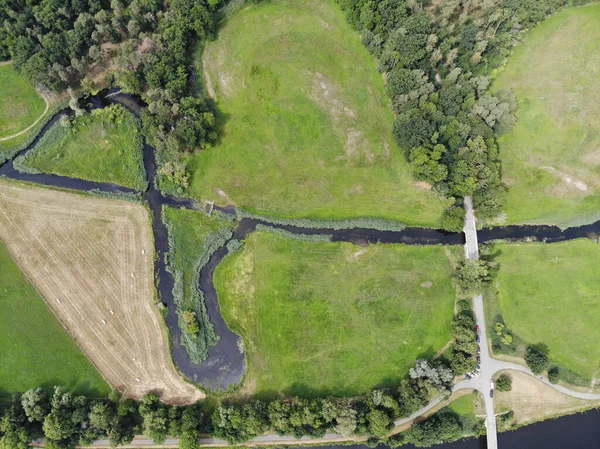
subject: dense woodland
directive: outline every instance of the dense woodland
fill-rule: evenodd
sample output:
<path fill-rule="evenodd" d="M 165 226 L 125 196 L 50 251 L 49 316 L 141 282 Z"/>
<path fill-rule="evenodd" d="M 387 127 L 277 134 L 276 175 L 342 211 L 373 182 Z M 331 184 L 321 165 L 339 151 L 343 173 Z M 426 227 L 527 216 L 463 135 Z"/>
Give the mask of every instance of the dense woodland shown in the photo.
<path fill-rule="evenodd" d="M 214 106 L 196 91 L 192 76 L 194 47 L 214 35 L 216 24 L 215 14 L 222 0 L 36 0 L 30 1 L 0 0 L 0 60 L 12 59 L 16 69 L 40 88 L 59 91 L 81 87 L 84 93 L 112 83 L 131 93 L 140 94 L 148 105 L 143 112 L 144 131 L 159 151 L 163 174 L 179 182 L 185 182 L 186 178 L 182 164 L 177 163 L 176 155 L 183 151 L 204 146 L 216 140 Z"/>

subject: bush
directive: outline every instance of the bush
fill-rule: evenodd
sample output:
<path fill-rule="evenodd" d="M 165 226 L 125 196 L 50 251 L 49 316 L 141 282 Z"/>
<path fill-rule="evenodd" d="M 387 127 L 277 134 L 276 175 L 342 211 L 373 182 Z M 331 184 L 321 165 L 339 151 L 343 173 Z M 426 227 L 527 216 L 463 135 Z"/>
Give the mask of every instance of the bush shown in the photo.
<path fill-rule="evenodd" d="M 498 391 L 505 392 L 511 391 L 512 387 L 512 379 L 507 375 L 503 374 L 498 377 L 498 378 L 496 382 L 496 387 Z"/>
<path fill-rule="evenodd" d="M 465 211 L 463 207 L 456 206 L 445 210 L 442 216 L 440 224 L 441 228 L 446 231 L 451 232 L 460 232 L 463 230 L 465 219 Z"/>
<path fill-rule="evenodd" d="M 560 380 L 560 372 L 558 366 L 552 366 L 548 371 L 548 377 L 549 381 L 553 384 L 557 384 Z"/>
<path fill-rule="evenodd" d="M 527 347 L 525 357 L 526 362 L 534 374 L 538 375 L 544 372 L 547 368 L 549 363 L 548 356 L 548 347 L 542 344 L 538 344 L 536 345 L 531 345 Z"/>

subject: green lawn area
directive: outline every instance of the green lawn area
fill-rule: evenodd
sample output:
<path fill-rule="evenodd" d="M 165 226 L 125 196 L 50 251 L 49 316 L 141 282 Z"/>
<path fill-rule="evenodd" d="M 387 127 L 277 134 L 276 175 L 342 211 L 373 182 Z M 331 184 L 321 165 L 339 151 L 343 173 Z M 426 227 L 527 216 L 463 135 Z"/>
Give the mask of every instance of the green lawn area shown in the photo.
<path fill-rule="evenodd" d="M 450 404 L 447 409 L 451 410 L 457 414 L 461 416 L 474 416 L 476 413 L 476 407 L 480 401 L 478 392 L 472 392 L 472 393 L 461 396 Z"/>
<path fill-rule="evenodd" d="M 245 385 L 262 397 L 270 397 L 280 392 L 304 396 L 331 394 L 343 396 L 359 395 L 376 386 L 395 386 L 419 356 L 432 356 L 450 340 L 455 294 L 451 279 L 453 270 L 449 257 L 457 257 L 459 248 L 405 246 L 401 245 L 373 245 L 363 248 L 347 243 L 318 243 L 293 240 L 269 233 L 255 232 L 249 237 L 241 250 L 229 256 L 217 267 L 215 282 L 223 315 L 230 326 L 243 336 L 248 353 L 249 368 Z"/>
<path fill-rule="evenodd" d="M 500 146 L 504 180 L 510 187 L 506 209 L 508 223 L 536 223 L 557 224 L 565 227 L 600 220 L 600 103 L 597 99 L 600 88 L 600 4 L 595 4 L 565 10 L 547 19 L 526 36 L 525 41 L 517 47 L 507 66 L 494 83 L 494 89 L 513 88 L 519 103 L 518 120 L 514 130 L 500 138 Z"/>
<path fill-rule="evenodd" d="M 29 82 L 17 74 L 12 64 L 0 66 L 0 138 L 10 136 L 23 130 L 35 122 L 35 120 L 45 111 L 45 103 L 43 99 Z"/>
<path fill-rule="evenodd" d="M 0 307 L 2 311 L 0 315 L 0 389 L 0 402 L 16 392 L 23 392 L 34 387 L 42 387 L 50 392 L 55 385 L 61 385 L 72 391 L 97 397 L 107 395 L 110 391 L 110 387 L 56 319 L 38 293 L 13 260 L 4 245 L 0 241 Z"/>
<path fill-rule="evenodd" d="M 402 151 L 396 146 L 392 136 L 393 117 L 385 91 L 383 78 L 376 70 L 375 61 L 361 44 L 359 34 L 350 28 L 338 6 L 331 0 L 282 0 L 249 6 L 234 15 L 220 28 L 218 40 L 207 44 L 202 64 L 201 53 L 197 55 L 198 69 L 208 75 L 207 90 L 216 94 L 223 121 L 222 140 L 213 148 L 198 152 L 186 160 L 192 175 L 188 194 L 204 200 L 214 200 L 219 204 L 233 204 L 266 215 L 291 218 L 302 217 L 329 219 L 376 217 L 399 220 L 411 224 L 436 226 L 446 201 L 432 193 L 415 185 Z"/>
<path fill-rule="evenodd" d="M 600 245 L 586 239 L 569 242 L 551 244 L 533 243 L 496 245 L 501 253 L 498 257 L 500 268 L 496 283 L 498 307 L 508 327 L 521 339 L 528 343 L 543 343 L 548 344 L 550 360 L 588 379 L 600 376 L 600 258 Z"/>
<path fill-rule="evenodd" d="M 168 269 L 172 272 L 175 280 L 174 289 L 174 297 L 181 311 L 191 310 L 195 313 L 199 323 L 200 331 L 196 337 L 185 332 L 185 323 L 180 318 L 180 325 L 184 331 L 182 339 L 185 346 L 192 357 L 199 361 L 204 359 L 209 346 L 217 340 L 206 310 L 203 298 L 198 289 L 200 265 L 206 264 L 211 254 L 229 239 L 235 223 L 230 220 L 221 219 L 217 216 L 210 217 L 202 212 L 165 207 L 163 211 L 163 218 L 169 230 L 169 243 L 170 249 Z"/>
<path fill-rule="evenodd" d="M 57 124 L 42 138 L 35 149 L 29 153 L 24 162 L 25 166 L 36 170 L 98 182 L 110 182 L 139 190 L 145 190 L 147 186 L 146 175 L 143 164 L 142 141 L 139 126 L 135 117 L 121 106 L 112 106 L 104 109 L 95 110 L 90 113 L 74 119 L 68 127 Z"/>

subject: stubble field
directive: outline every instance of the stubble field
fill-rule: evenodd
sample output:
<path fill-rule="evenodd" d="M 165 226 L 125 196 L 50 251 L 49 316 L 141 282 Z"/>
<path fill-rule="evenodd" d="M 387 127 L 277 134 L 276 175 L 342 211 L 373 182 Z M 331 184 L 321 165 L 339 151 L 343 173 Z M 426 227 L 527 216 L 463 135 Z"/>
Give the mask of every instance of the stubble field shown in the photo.
<path fill-rule="evenodd" d="M 183 380 L 176 371 L 169 353 L 169 344 L 165 326 L 153 302 L 155 293 L 153 278 L 153 240 L 148 213 L 142 206 L 131 203 L 60 192 L 2 181 L 0 185 L 0 236 L 16 261 L 44 298 L 55 315 L 111 385 L 117 388 L 129 397 L 138 398 L 150 391 L 158 392 L 165 401 L 173 403 L 190 403 L 202 397 L 202 393 Z"/>

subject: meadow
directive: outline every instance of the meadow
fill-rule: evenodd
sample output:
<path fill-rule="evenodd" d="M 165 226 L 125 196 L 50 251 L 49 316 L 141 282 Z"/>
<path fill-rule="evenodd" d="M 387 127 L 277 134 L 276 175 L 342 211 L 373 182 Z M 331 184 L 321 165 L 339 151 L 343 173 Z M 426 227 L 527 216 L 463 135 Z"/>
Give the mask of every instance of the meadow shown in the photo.
<path fill-rule="evenodd" d="M 58 123 L 50 129 L 37 145 L 21 162 L 26 167 L 33 170 L 100 182 L 109 182 L 144 191 L 147 187 L 146 173 L 143 165 L 142 142 L 140 127 L 136 118 L 121 106 L 112 106 L 108 108 L 94 110 L 88 114 L 73 118 L 68 127 Z"/>
<path fill-rule="evenodd" d="M 548 345 L 550 359 L 555 363 L 589 380 L 600 375 L 600 347 L 598 343 L 600 336 L 600 288 L 599 271 L 600 246 L 587 239 L 551 244 L 533 243 L 496 245 L 501 254 L 497 257 L 500 267 L 496 285 L 497 306 L 507 325 L 520 339 L 529 344 L 543 343 Z"/>
<path fill-rule="evenodd" d="M 223 316 L 232 329 L 243 336 L 247 351 L 249 366 L 244 388 L 262 397 L 271 397 L 280 392 L 308 397 L 329 394 L 344 396 L 359 395 L 376 386 L 395 386 L 419 357 L 432 357 L 450 340 L 455 297 L 455 290 L 451 280 L 453 270 L 449 257 L 455 257 L 459 249 L 439 246 L 421 247 L 398 245 L 375 245 L 360 247 L 347 243 L 319 243 L 298 241 L 259 231 L 250 235 L 240 251 L 226 257 L 215 272 L 215 281 Z"/>
<path fill-rule="evenodd" d="M 545 20 L 525 37 L 524 41 L 516 48 L 507 65 L 494 82 L 494 89 L 511 88 L 518 98 L 518 120 L 514 129 L 499 139 L 503 168 L 503 178 L 509 189 L 506 211 L 507 223 L 534 223 L 555 224 L 566 227 L 600 220 L 600 104 L 597 100 L 600 84 L 600 3 L 586 6 L 564 10 Z"/>
<path fill-rule="evenodd" d="M 42 386 L 48 392 L 52 392 L 55 385 L 62 385 L 70 391 L 95 397 L 106 396 L 110 391 L 110 387 L 54 316 L 37 291 L 15 263 L 4 244 L 0 241 L 0 306 L 2 310 L 0 317 L 0 357 L 3 361 L 0 365 L 0 401 L 6 400 L 11 394 Z"/>
<path fill-rule="evenodd" d="M 12 64 L 0 65 L 0 138 L 4 138 L 22 131 L 31 125 L 44 113 L 45 107 L 45 100 L 38 94 L 33 86 L 16 72 Z"/>
<path fill-rule="evenodd" d="M 285 0 L 249 6 L 228 19 L 220 28 L 217 40 L 206 45 L 205 52 L 197 55 L 198 73 L 204 72 L 207 90 L 219 103 L 222 140 L 212 148 L 198 152 L 188 158 L 186 164 L 191 173 L 190 196 L 223 204 L 233 204 L 255 212 L 277 217 L 331 219 L 370 217 L 394 219 L 410 224 L 436 226 L 446 201 L 412 179 L 403 151 L 395 144 L 392 134 L 393 117 L 385 91 L 383 78 L 376 69 L 374 60 L 360 42 L 360 37 L 346 22 L 343 14 L 332 0 Z"/>

